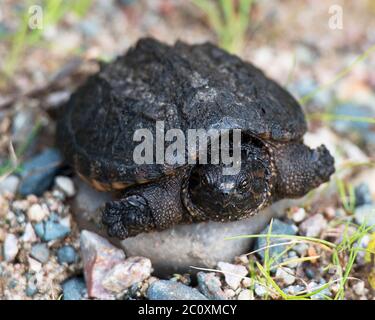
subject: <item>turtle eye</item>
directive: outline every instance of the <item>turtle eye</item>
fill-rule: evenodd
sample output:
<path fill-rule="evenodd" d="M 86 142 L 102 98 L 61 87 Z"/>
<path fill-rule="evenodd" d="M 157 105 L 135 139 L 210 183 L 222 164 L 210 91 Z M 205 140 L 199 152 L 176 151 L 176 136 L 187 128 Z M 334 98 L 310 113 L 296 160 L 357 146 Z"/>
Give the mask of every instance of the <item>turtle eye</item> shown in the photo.
<path fill-rule="evenodd" d="M 206 175 L 202 175 L 201 178 L 201 185 L 203 186 L 207 186 L 209 185 L 209 181 Z"/>

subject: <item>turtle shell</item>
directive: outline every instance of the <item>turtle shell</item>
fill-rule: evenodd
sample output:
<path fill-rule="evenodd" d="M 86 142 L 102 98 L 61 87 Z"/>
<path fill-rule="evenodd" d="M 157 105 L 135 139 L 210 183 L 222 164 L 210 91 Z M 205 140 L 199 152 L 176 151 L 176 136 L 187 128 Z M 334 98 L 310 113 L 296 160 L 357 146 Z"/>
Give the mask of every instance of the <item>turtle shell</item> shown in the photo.
<path fill-rule="evenodd" d="M 305 117 L 300 106 L 292 96 L 275 82 L 264 75 L 259 69 L 224 51 L 209 43 L 190 45 L 180 42 L 171 47 L 149 37 L 141 40 L 123 56 L 104 66 L 74 93 L 62 109 L 57 128 L 57 141 L 63 150 L 67 159 L 83 177 L 87 178 L 99 189 L 121 189 L 130 184 L 146 182 L 168 174 L 173 174 L 180 165 L 155 164 L 151 165 L 137 165 L 133 160 L 133 149 L 141 142 L 133 141 L 134 132 L 138 129 L 149 129 L 155 135 L 155 121 L 164 121 L 165 129 L 178 128 L 185 132 L 189 129 L 230 129 L 239 128 L 265 140 L 288 141 L 301 139 L 306 130 Z"/>

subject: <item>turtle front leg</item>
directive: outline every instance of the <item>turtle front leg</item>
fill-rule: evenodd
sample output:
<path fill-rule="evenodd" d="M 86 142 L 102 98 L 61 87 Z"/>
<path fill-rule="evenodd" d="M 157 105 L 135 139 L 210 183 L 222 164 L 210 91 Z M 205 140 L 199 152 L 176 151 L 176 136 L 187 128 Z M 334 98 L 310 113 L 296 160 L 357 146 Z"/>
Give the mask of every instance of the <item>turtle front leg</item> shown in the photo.
<path fill-rule="evenodd" d="M 106 203 L 103 213 L 102 220 L 107 227 L 109 236 L 123 239 L 134 236 L 140 233 L 166 229 L 182 221 L 185 214 L 181 200 L 180 192 L 182 177 L 171 177 L 163 180 L 152 183 L 135 186 L 127 190 L 122 199 Z"/>
<path fill-rule="evenodd" d="M 301 197 L 308 193 L 309 191 L 323 183 L 329 181 L 330 177 L 335 172 L 334 163 L 334 159 L 324 145 L 321 146 L 315 149 L 311 149 L 302 143 L 292 143 L 279 146 L 276 150 L 274 157 L 276 164 L 278 175 L 276 186 L 276 198 L 294 198 Z"/>

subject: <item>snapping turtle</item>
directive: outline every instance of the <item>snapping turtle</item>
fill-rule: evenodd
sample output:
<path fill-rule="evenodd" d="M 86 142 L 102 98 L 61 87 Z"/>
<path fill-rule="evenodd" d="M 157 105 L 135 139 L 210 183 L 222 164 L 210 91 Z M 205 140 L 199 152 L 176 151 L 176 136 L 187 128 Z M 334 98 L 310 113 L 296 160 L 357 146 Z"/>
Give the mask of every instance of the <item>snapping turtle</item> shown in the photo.
<path fill-rule="evenodd" d="M 73 94 L 62 110 L 57 129 L 57 142 L 69 163 L 81 177 L 98 190 L 112 191 L 119 196 L 117 200 L 105 204 L 102 219 L 108 230 L 109 235 L 123 239 L 139 233 L 165 229 L 175 224 L 212 220 L 217 221 L 230 221 L 248 217 L 278 199 L 300 197 L 329 179 L 334 170 L 334 160 L 324 145 L 313 150 L 303 144 L 302 138 L 307 128 L 303 112 L 300 106 L 291 95 L 253 66 L 209 43 L 190 45 L 180 42 L 170 46 L 150 38 L 143 38 L 124 55 L 104 66 Z M 240 167 L 236 174 L 223 174 L 224 163 L 209 164 L 182 162 L 163 163 L 158 162 L 138 164 L 133 160 L 133 151 L 140 142 L 133 138 L 137 129 L 147 129 L 156 134 L 156 121 L 163 121 L 165 130 L 176 128 L 185 133 L 192 129 L 241 130 Z M 156 142 L 151 139 L 151 146 L 155 147 Z"/>

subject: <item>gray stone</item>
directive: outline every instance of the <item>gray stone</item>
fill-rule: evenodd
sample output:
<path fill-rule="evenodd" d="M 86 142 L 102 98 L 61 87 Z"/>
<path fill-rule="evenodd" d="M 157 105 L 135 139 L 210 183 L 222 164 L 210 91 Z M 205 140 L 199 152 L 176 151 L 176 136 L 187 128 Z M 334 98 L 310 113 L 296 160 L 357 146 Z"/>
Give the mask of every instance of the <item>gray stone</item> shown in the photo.
<path fill-rule="evenodd" d="M 151 300 L 207 300 L 207 298 L 203 295 L 196 289 L 190 287 L 175 281 L 163 280 L 159 280 L 152 283 L 147 291 L 147 297 Z"/>
<path fill-rule="evenodd" d="M 259 233 L 268 223 L 272 217 L 283 215 L 285 208 L 291 205 L 297 205 L 297 201 L 285 200 L 279 202 L 255 216 L 241 221 L 224 223 L 216 222 L 206 222 L 187 225 L 178 225 L 164 231 L 137 235 L 120 242 L 115 239 L 110 239 L 114 243 L 123 248 L 128 256 L 142 256 L 150 259 L 156 275 L 164 276 L 176 273 L 195 272 L 190 266 L 214 268 L 219 261 L 231 261 L 237 256 L 250 251 L 253 240 L 249 238 L 226 240 L 226 237 Z M 83 229 L 91 230 L 106 237 L 106 232 L 101 223 L 100 207 L 112 197 L 106 193 L 97 192 L 86 184 L 77 179 L 75 182 L 78 192 L 72 203 L 72 208 L 79 226 Z"/>
<path fill-rule="evenodd" d="M 301 292 L 305 290 L 305 287 L 304 287 L 300 285 L 291 285 L 293 286 L 289 286 L 283 289 L 283 291 L 287 294 L 292 295 L 296 295 Z"/>
<path fill-rule="evenodd" d="M 287 286 L 292 284 L 295 282 L 296 278 L 292 269 L 285 267 L 278 267 L 276 271 L 276 278 L 280 280 L 283 284 L 287 285 Z"/>
<path fill-rule="evenodd" d="M 31 256 L 32 257 L 42 263 L 46 263 L 48 261 L 49 257 L 49 250 L 47 244 L 43 243 L 39 243 L 32 246 L 30 254 Z"/>
<path fill-rule="evenodd" d="M 18 112 L 14 115 L 12 123 L 12 142 L 16 148 L 23 144 L 27 138 L 32 132 L 34 128 L 37 115 L 37 109 L 31 106 L 27 106 L 20 108 Z"/>
<path fill-rule="evenodd" d="M 356 207 L 359 207 L 366 204 L 372 204 L 373 202 L 371 193 L 369 185 L 366 183 L 362 183 L 355 187 L 355 203 Z"/>
<path fill-rule="evenodd" d="M 25 196 L 32 194 L 40 196 L 52 185 L 54 177 L 57 171 L 58 167 L 62 160 L 60 153 L 56 149 L 47 149 L 33 158 L 23 164 L 23 169 L 21 175 L 22 180 L 19 187 L 19 191 L 20 195 Z"/>
<path fill-rule="evenodd" d="M 326 298 L 325 296 L 331 297 L 332 295 L 332 294 L 328 287 L 327 287 L 317 293 L 312 295 L 311 298 L 311 299 L 316 300 L 325 300 Z M 307 290 L 310 292 L 312 292 L 322 288 L 326 283 L 327 282 L 323 279 L 322 278 L 319 284 L 314 281 L 310 282 L 307 286 Z"/>
<path fill-rule="evenodd" d="M 38 291 L 38 290 L 36 286 L 33 282 L 29 282 L 26 288 L 25 292 L 28 297 L 33 297 Z"/>
<path fill-rule="evenodd" d="M 296 251 L 292 250 L 291 249 L 288 253 L 287 257 L 284 258 L 284 262 L 288 262 L 287 267 L 292 268 L 292 269 L 297 268 L 300 262 L 299 263 L 298 258 L 299 258 Z"/>
<path fill-rule="evenodd" d="M 254 290 L 256 295 L 260 297 L 263 297 L 268 293 L 267 290 L 263 285 L 255 284 L 255 286 Z"/>
<path fill-rule="evenodd" d="M 295 225 L 285 223 L 278 219 L 274 219 L 272 225 L 271 234 L 275 235 L 279 235 L 283 234 L 288 235 L 295 235 L 298 229 Z M 291 240 L 289 239 L 279 238 L 275 238 L 269 237 L 269 246 L 277 245 L 269 248 L 269 256 L 274 257 L 280 254 L 286 249 L 286 245 L 278 245 L 276 244 L 288 242 Z M 267 237 L 261 237 L 257 239 L 255 245 L 255 249 L 258 250 L 267 246 Z M 260 256 L 263 261 L 265 255 L 265 251 L 264 249 L 256 253 Z M 264 234 L 268 234 L 269 230 L 269 226 L 260 233 Z"/>
<path fill-rule="evenodd" d="M 301 257 L 305 256 L 309 247 L 308 244 L 307 244 L 303 242 L 299 243 L 297 243 L 297 244 L 293 246 L 293 250 L 298 253 L 299 256 Z"/>
<path fill-rule="evenodd" d="M 20 182 L 20 178 L 14 175 L 10 175 L 5 178 L 4 179 L 0 177 L 0 194 L 3 194 L 7 192 L 12 194 L 16 194 Z"/>
<path fill-rule="evenodd" d="M 322 214 L 318 213 L 310 217 L 303 222 L 301 224 L 299 227 L 301 232 L 308 237 L 318 237 L 323 230 L 327 227 L 327 221 Z"/>
<path fill-rule="evenodd" d="M 87 292 L 85 283 L 82 277 L 75 277 L 70 279 L 69 279 L 62 284 L 63 294 L 63 300 L 81 300 L 85 296 Z"/>
<path fill-rule="evenodd" d="M 226 300 L 227 298 L 224 292 L 221 287 L 221 282 L 219 278 L 217 277 L 215 273 L 198 272 L 197 274 L 198 286 L 199 289 L 208 299 L 213 300 Z"/>
<path fill-rule="evenodd" d="M 72 246 L 68 245 L 65 245 L 57 250 L 57 254 L 58 262 L 61 264 L 65 263 L 70 264 L 74 263 L 77 259 L 77 255 L 75 250 Z"/>
<path fill-rule="evenodd" d="M 371 204 L 366 204 L 356 208 L 354 214 L 355 220 L 358 224 L 362 225 L 362 224 L 366 223 L 367 226 L 375 226 L 375 205 Z"/>
<path fill-rule="evenodd" d="M 360 138 L 371 145 L 375 142 L 371 139 L 373 139 L 371 125 L 373 124 L 366 122 L 337 120 L 332 122 L 332 125 L 335 130 L 336 131 L 346 136 L 350 137 L 354 140 L 360 140 L 357 138 Z M 335 114 L 356 117 L 375 118 L 375 112 L 370 106 L 359 104 L 349 102 L 349 103 L 340 104 L 334 109 Z"/>

